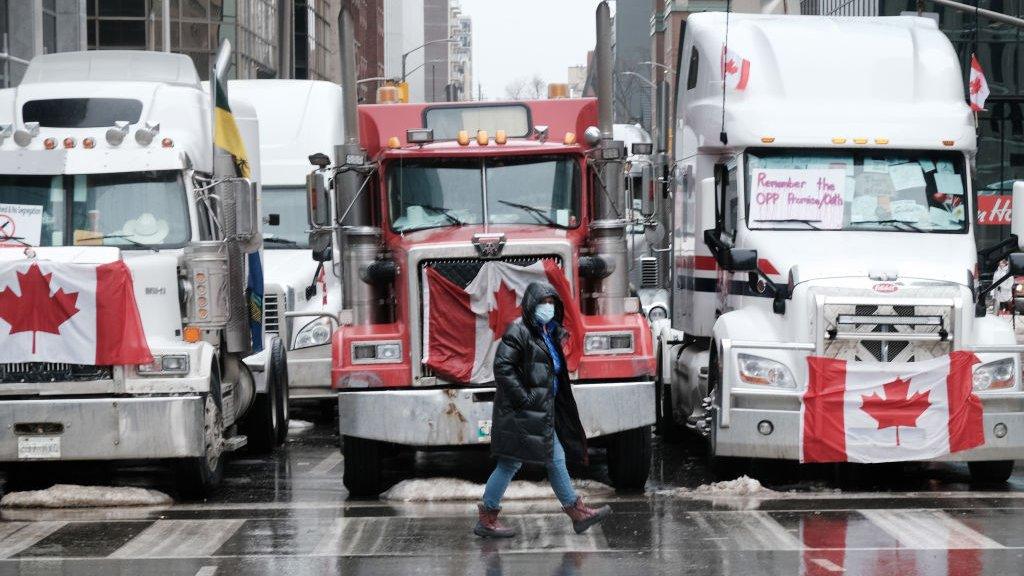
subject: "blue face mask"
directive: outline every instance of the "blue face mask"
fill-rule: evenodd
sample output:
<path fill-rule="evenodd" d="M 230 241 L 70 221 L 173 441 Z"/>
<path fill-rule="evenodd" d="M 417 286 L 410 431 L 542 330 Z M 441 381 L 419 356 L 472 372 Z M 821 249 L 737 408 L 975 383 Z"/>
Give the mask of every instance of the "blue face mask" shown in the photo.
<path fill-rule="evenodd" d="M 554 304 L 548 303 L 542 303 L 535 308 L 534 315 L 535 319 L 542 325 L 545 325 L 553 319 L 555 314 L 555 308 Z"/>

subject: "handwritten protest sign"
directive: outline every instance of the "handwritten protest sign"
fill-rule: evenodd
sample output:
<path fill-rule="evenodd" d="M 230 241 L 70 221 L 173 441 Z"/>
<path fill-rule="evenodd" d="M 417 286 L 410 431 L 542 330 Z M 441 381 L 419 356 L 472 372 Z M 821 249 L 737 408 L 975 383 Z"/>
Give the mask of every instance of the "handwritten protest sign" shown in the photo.
<path fill-rule="evenodd" d="M 38 205 L 0 204 L 0 246 L 22 246 L 26 243 L 34 246 L 39 245 L 42 223 L 43 207 Z"/>
<path fill-rule="evenodd" d="M 819 227 L 827 229 L 840 229 L 843 223 L 844 191 L 846 183 L 846 171 L 842 169 L 760 169 L 751 171 L 750 210 L 750 221 L 755 222 L 764 222 L 794 220 L 805 220 L 820 223 Z"/>

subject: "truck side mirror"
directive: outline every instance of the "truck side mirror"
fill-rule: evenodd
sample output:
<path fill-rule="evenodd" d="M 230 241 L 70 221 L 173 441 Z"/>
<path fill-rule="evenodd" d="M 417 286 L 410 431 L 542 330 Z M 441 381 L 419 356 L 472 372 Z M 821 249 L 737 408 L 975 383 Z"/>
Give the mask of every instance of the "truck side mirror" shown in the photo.
<path fill-rule="evenodd" d="M 330 262 L 332 259 L 332 246 L 331 235 L 322 231 L 312 231 L 309 238 L 313 261 L 320 262 Z"/>
<path fill-rule="evenodd" d="M 307 176 L 307 209 L 309 222 L 314 229 L 326 228 L 330 226 L 330 204 L 326 178 L 325 173 L 318 171 L 314 171 Z"/>
<path fill-rule="evenodd" d="M 1009 255 L 1008 259 L 1009 261 L 1009 273 L 1013 276 L 1024 275 L 1024 253 L 1014 253 Z"/>
<path fill-rule="evenodd" d="M 756 250 L 731 248 L 726 253 L 727 266 L 726 267 L 729 271 L 736 272 L 747 272 L 756 271 L 758 266 L 758 256 Z"/>
<path fill-rule="evenodd" d="M 1011 214 L 1011 233 L 1016 235 L 1019 249 L 1024 249 L 1024 181 L 1017 181 L 1013 183 Z"/>
<path fill-rule="evenodd" d="M 645 217 L 650 217 L 655 214 L 657 210 L 654 168 L 650 163 L 645 163 L 642 167 L 641 188 L 640 195 L 641 203 L 640 212 Z"/>
<path fill-rule="evenodd" d="M 226 237 L 235 238 L 246 242 L 259 234 L 259 217 L 256 212 L 257 206 L 257 185 L 253 182 L 240 178 L 231 178 L 218 183 L 216 187 L 216 194 L 221 198 L 225 211 L 233 214 L 234 218 L 233 227 L 225 226 L 224 233 Z"/>

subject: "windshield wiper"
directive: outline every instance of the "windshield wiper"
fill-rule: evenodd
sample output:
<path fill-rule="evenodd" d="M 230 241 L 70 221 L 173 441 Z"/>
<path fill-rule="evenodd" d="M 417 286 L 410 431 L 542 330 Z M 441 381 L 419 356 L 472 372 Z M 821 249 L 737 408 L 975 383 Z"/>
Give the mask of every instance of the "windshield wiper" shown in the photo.
<path fill-rule="evenodd" d="M 91 241 L 113 239 L 122 239 L 138 247 L 150 250 L 156 253 L 160 253 L 158 249 L 151 245 L 139 242 L 134 240 L 127 235 L 123 234 L 108 234 L 106 235 L 83 238 L 79 239 L 84 242 Z"/>
<path fill-rule="evenodd" d="M 419 205 L 423 208 L 429 211 L 440 214 L 450 221 L 453 225 L 461 226 L 465 224 L 465 222 L 451 214 L 452 209 L 450 208 L 427 205 Z"/>
<path fill-rule="evenodd" d="M 864 224 L 884 225 L 885 224 L 901 224 L 916 232 L 925 232 L 921 228 L 907 221 L 895 219 L 886 219 L 884 220 L 868 220 L 851 222 L 851 225 Z"/>
<path fill-rule="evenodd" d="M 497 200 L 497 202 L 526 211 L 548 225 L 562 229 L 569 229 L 569 226 L 564 225 L 557 222 L 548 216 L 548 211 L 537 207 L 503 200 Z"/>
<path fill-rule="evenodd" d="M 821 228 L 815 225 L 814 222 L 819 222 L 805 219 L 774 219 L 772 220 L 754 220 L 755 222 L 764 223 L 801 223 L 806 225 L 810 228 L 814 230 L 821 230 Z"/>
<path fill-rule="evenodd" d="M 264 243 L 279 244 L 294 246 L 299 246 L 298 242 L 286 238 L 274 237 L 264 237 L 263 240 Z"/>

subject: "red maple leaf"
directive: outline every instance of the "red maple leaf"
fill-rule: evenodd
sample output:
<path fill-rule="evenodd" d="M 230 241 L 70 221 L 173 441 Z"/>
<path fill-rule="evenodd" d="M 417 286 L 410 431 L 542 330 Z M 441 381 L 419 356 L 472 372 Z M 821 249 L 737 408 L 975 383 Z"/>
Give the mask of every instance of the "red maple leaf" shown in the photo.
<path fill-rule="evenodd" d="M 982 78 L 977 76 L 974 80 L 970 81 L 969 85 L 969 89 L 971 94 L 976 95 L 980 93 L 982 82 Z"/>
<path fill-rule="evenodd" d="M 736 64 L 734 60 L 730 58 L 725 62 L 724 66 L 725 74 L 727 75 L 731 74 L 735 74 L 739 72 L 739 69 Z"/>
<path fill-rule="evenodd" d="M 914 393 L 913 397 L 908 397 L 909 391 L 910 379 L 905 380 L 899 378 L 884 385 L 885 398 L 880 398 L 876 391 L 870 395 L 862 395 L 862 404 L 861 409 L 878 421 L 878 430 L 895 426 L 897 446 L 899 446 L 899 426 L 916 427 L 918 418 L 931 404 L 929 400 L 930 391 Z"/>
<path fill-rule="evenodd" d="M 488 312 L 488 324 L 492 332 L 493 339 L 497 340 L 501 338 L 507 326 L 521 316 L 521 308 L 516 302 L 516 292 L 508 287 L 504 282 L 501 282 L 498 289 L 495 293 L 495 306 Z"/>
<path fill-rule="evenodd" d="M 52 274 L 42 274 L 38 264 L 32 264 L 26 273 L 17 273 L 21 296 L 18 295 L 9 287 L 0 292 L 0 317 L 11 325 L 9 334 L 25 332 L 33 332 L 33 341 L 32 354 L 36 352 L 36 332 L 59 334 L 59 326 L 79 311 L 76 307 L 78 293 L 65 293 L 62 288 L 50 296 L 50 282 Z"/>

